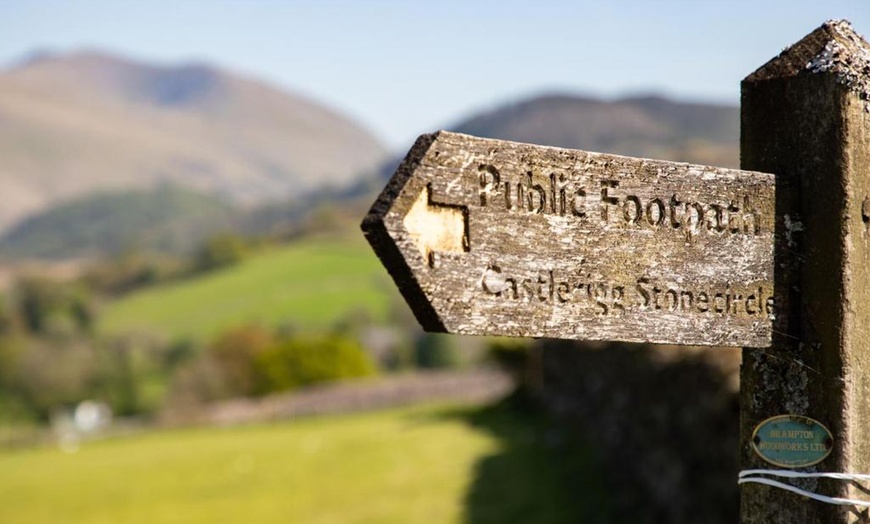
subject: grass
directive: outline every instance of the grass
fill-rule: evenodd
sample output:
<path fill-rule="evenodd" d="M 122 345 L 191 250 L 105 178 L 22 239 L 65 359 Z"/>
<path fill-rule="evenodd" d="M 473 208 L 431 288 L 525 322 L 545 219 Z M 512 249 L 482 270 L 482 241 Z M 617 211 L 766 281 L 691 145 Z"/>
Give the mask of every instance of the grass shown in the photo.
<path fill-rule="evenodd" d="M 568 461 L 542 444 L 536 424 L 510 411 L 426 406 L 372 413 L 329 417 L 272 425 L 225 429 L 203 429 L 161 432 L 143 436 L 84 444 L 75 454 L 49 449 L 0 452 L 0 521 L 19 524 L 63 523 L 201 523 L 410 524 L 523 522 L 530 524 L 554 524 L 601 516 L 601 490 L 592 482 L 569 485 L 560 471 L 564 463 L 571 463 L 575 472 L 590 473 L 584 462 Z"/>
<path fill-rule="evenodd" d="M 250 258 L 235 266 L 196 278 L 143 290 L 108 305 L 101 314 L 100 331 L 109 334 L 136 331 L 158 332 L 177 338 L 206 339 L 225 329 L 245 323 L 258 323 L 268 327 L 286 324 L 307 328 L 326 328 L 353 313 L 364 312 L 378 322 L 386 316 L 391 297 L 395 295 L 394 286 L 369 247 L 361 238 L 311 238 Z"/>

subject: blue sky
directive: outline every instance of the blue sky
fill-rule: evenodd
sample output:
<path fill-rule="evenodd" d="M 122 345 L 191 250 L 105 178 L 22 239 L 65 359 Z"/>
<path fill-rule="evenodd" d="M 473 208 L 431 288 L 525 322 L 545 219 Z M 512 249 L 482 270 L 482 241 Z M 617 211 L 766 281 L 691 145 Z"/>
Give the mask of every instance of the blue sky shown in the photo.
<path fill-rule="evenodd" d="M 146 2 L 39 0 L 24 2 L 2 0 L 0 7 L 0 63 L 8 64 L 36 49 L 62 51 L 96 47 L 163 63 L 206 61 L 253 76 L 336 107 L 366 125 L 397 150 L 406 147 L 417 134 L 447 125 L 473 112 L 535 93 L 556 91 L 585 93 L 609 97 L 651 91 L 693 100 L 738 103 L 739 80 L 829 18 L 849 18 L 862 34 L 870 34 L 870 0 L 712 1 L 671 0 L 557 1 L 514 2 L 509 0 L 363 1 L 150 1 Z"/>

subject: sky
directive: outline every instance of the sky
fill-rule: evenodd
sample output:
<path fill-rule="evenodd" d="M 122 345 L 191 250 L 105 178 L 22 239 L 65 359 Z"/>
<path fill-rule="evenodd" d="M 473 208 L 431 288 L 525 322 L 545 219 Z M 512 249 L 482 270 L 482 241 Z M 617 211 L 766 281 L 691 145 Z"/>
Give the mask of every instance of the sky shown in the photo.
<path fill-rule="evenodd" d="M 740 80 L 829 18 L 848 18 L 860 33 L 870 36 L 870 0 L 740 0 L 718 1 L 670 0 L 554 1 L 471 0 L 403 1 L 394 0 L 320 1 L 212 0 L 127 2 L 114 0 L 33 0 L 26 2 L 0 0 L 0 64 L 10 65 L 37 50 L 64 52 L 80 49 L 100 49 L 164 64 L 207 62 L 256 78 L 338 109 L 364 125 L 397 151 L 408 147 L 416 135 L 444 127 L 483 110 L 539 93 L 578 93 L 608 98 L 653 92 L 688 100 L 738 104 Z"/>

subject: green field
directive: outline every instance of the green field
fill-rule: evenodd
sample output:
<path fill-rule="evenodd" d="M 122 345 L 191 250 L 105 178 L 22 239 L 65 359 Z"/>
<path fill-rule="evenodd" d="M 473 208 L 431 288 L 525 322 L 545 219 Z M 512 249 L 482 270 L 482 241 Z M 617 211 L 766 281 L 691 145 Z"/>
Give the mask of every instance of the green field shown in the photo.
<path fill-rule="evenodd" d="M 59 523 L 187 523 L 410 524 L 523 522 L 529 524 L 600 521 L 604 513 L 602 491 L 583 456 L 564 457 L 544 445 L 539 424 L 503 407 L 487 409 L 428 406 L 363 414 L 326 417 L 279 424 L 226 429 L 175 430 L 85 444 L 72 454 L 51 448 L 0 452 L 0 522 L 20 524 Z"/>
<path fill-rule="evenodd" d="M 354 312 L 364 312 L 376 321 L 384 320 L 389 302 L 396 293 L 388 276 L 360 234 L 358 239 L 326 238 L 306 239 L 250 258 L 237 265 L 196 278 L 143 290 L 106 306 L 101 313 L 100 330 L 106 334 L 136 331 L 153 331 L 176 337 L 207 338 L 225 329 L 245 323 L 259 323 L 265 326 L 287 324 L 307 328 L 324 328 Z"/>

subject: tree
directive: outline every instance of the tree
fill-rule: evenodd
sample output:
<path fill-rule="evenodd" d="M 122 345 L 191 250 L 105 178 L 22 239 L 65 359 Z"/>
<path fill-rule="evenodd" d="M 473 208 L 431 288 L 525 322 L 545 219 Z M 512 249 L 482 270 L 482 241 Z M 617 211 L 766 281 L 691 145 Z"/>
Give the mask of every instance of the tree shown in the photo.
<path fill-rule="evenodd" d="M 250 396 L 256 391 L 257 373 L 256 362 L 258 357 L 265 351 L 276 344 L 275 338 L 271 332 L 257 325 L 249 325 L 233 329 L 222 334 L 209 346 L 206 358 L 212 359 L 224 384 L 223 392 L 229 397 L 244 396 Z"/>

